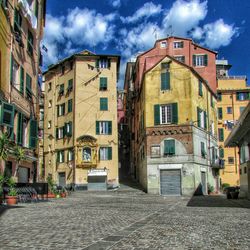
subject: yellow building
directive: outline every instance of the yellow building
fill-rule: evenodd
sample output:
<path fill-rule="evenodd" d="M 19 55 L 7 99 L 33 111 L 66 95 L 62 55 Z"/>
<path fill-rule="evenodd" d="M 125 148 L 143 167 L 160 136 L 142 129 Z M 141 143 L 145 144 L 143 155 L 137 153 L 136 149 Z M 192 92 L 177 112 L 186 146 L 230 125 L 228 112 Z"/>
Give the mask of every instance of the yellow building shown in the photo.
<path fill-rule="evenodd" d="M 12 1 L 0 1 L 0 36 L 0 60 L 1 74 L 0 72 L 1 90 L 1 133 L 7 133 L 9 141 L 13 146 L 9 153 L 8 159 L 0 165 L 2 170 L 7 176 L 15 175 L 18 182 L 29 182 L 37 180 L 37 163 L 38 159 L 37 154 L 37 122 L 39 114 L 39 108 L 37 98 L 40 55 L 40 43 L 43 34 L 46 0 L 35 0 L 31 1 L 23 0 L 14 0 Z M 17 161 L 13 149 L 18 145 L 23 150 L 25 156 L 23 160 L 17 164 Z"/>
<path fill-rule="evenodd" d="M 228 64 L 227 60 L 217 60 L 216 64 L 217 66 L 217 70 L 218 86 L 217 90 L 218 100 L 218 126 L 219 140 L 220 153 L 220 157 L 224 158 L 224 162 L 225 168 L 220 171 L 221 182 L 230 184 L 232 186 L 240 185 L 239 160 L 239 155 L 237 147 L 232 147 L 228 148 L 224 147 L 224 143 L 237 121 L 244 109 L 248 105 L 250 98 L 250 89 L 247 85 L 246 76 L 228 76 L 228 70 L 230 69 L 231 65 Z"/>
<path fill-rule="evenodd" d="M 97 55 L 88 51 L 84 51 L 67 58 L 52 66 L 44 73 L 45 81 L 44 120 L 44 142 L 45 176 L 51 175 L 54 181 L 61 186 L 70 185 L 75 185 L 79 188 L 98 189 L 106 189 L 107 185 L 118 185 L 118 142 L 117 119 L 117 95 L 116 90 L 117 78 L 119 70 L 119 56 L 109 55 Z"/>
<path fill-rule="evenodd" d="M 218 169 L 221 168 L 220 162 L 217 156 L 217 134 L 216 115 L 217 111 L 216 106 L 216 96 L 202 77 L 192 68 L 187 65 L 180 62 L 169 56 L 165 56 L 164 58 L 151 66 L 148 70 L 143 73 L 141 85 L 137 90 L 135 95 L 134 102 L 135 107 L 132 117 L 134 117 L 137 128 L 134 139 L 135 157 L 134 163 L 139 182 L 141 183 L 147 192 L 152 193 L 166 195 L 191 195 L 196 191 L 201 191 L 206 194 L 211 185 L 217 191 L 219 187 L 218 177 Z M 127 77 L 128 81 L 125 85 L 134 84 L 132 78 Z M 136 64 L 140 61 L 139 57 Z"/>

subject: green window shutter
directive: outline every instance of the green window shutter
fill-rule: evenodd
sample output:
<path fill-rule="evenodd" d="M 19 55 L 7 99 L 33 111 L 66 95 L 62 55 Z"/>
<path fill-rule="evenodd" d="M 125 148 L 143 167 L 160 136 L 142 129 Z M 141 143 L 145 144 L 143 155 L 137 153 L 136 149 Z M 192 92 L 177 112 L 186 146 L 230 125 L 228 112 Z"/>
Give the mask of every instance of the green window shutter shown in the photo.
<path fill-rule="evenodd" d="M 67 134 L 68 136 L 72 136 L 72 121 L 68 122 L 68 124 L 69 130 Z"/>
<path fill-rule="evenodd" d="M 99 89 L 102 90 L 106 90 L 107 88 L 107 77 L 100 77 L 100 84 Z"/>
<path fill-rule="evenodd" d="M 184 42 L 182 40 L 180 43 L 180 47 L 183 48 L 184 46 Z"/>
<path fill-rule="evenodd" d="M 20 145 L 22 145 L 23 141 L 23 115 L 22 113 L 18 113 L 18 118 L 17 133 L 17 143 Z"/>
<path fill-rule="evenodd" d="M 224 158 L 224 150 L 225 149 L 221 148 L 219 150 L 219 156 L 220 158 Z"/>
<path fill-rule="evenodd" d="M 21 65 L 20 70 L 20 91 L 23 95 L 24 91 L 24 69 Z"/>
<path fill-rule="evenodd" d="M 154 105 L 154 125 L 159 125 L 160 123 L 160 105 L 156 104 L 158 105 Z"/>
<path fill-rule="evenodd" d="M 201 154 L 204 158 L 205 154 L 205 146 L 204 142 L 201 142 Z"/>
<path fill-rule="evenodd" d="M 62 152 L 62 162 L 64 162 L 65 158 L 64 160 L 65 153 L 63 149 L 61 152 Z"/>
<path fill-rule="evenodd" d="M 173 103 L 172 106 L 172 123 L 177 124 L 178 124 L 178 103 Z"/>
<path fill-rule="evenodd" d="M 201 122 L 200 115 L 201 111 L 199 107 L 197 107 L 197 121 L 198 127 L 201 127 Z"/>
<path fill-rule="evenodd" d="M 38 131 L 37 121 L 35 120 L 30 120 L 30 129 L 29 144 L 30 148 L 36 148 L 37 140 L 37 131 L 38 133 L 37 129 Z"/>
<path fill-rule="evenodd" d="M 238 91 L 236 94 L 236 100 L 240 100 L 240 93 Z"/>
<path fill-rule="evenodd" d="M 29 75 L 29 74 L 26 73 L 26 97 L 31 98 L 32 98 L 32 79 Z"/>
<path fill-rule="evenodd" d="M 222 94 L 219 92 L 217 95 L 217 100 L 220 101 L 222 100 Z"/>
<path fill-rule="evenodd" d="M 69 100 L 68 101 L 68 113 L 72 112 L 72 99 L 71 99 Z"/>
<path fill-rule="evenodd" d="M 199 80 L 199 95 L 202 96 L 203 96 L 202 86 L 202 82 L 203 81 Z"/>
<path fill-rule="evenodd" d="M 220 142 L 224 141 L 224 129 L 223 128 L 219 128 L 218 135 L 219 133 L 219 140 Z"/>
<path fill-rule="evenodd" d="M 196 66 L 196 55 L 193 55 L 193 66 Z"/>
<path fill-rule="evenodd" d="M 70 79 L 68 82 L 68 87 L 67 91 L 69 92 L 72 91 L 73 87 L 73 79 Z"/>
<path fill-rule="evenodd" d="M 204 56 L 204 66 L 207 66 L 208 64 L 208 55 L 206 53 Z"/>
<path fill-rule="evenodd" d="M 59 105 L 57 105 L 57 117 L 59 117 Z"/>
<path fill-rule="evenodd" d="M 14 105 L 7 103 L 2 102 L 1 117 L 1 124 L 9 127 L 13 127 L 14 125 L 14 118 L 15 110 Z"/>
<path fill-rule="evenodd" d="M 108 110 L 108 98 L 100 98 L 100 110 L 104 111 Z"/>
<path fill-rule="evenodd" d="M 100 134 L 99 127 L 99 121 L 96 121 L 96 134 L 99 135 Z"/>
<path fill-rule="evenodd" d="M 13 55 L 11 52 L 10 63 L 10 82 L 12 85 L 13 81 Z"/>
<path fill-rule="evenodd" d="M 165 140 L 164 143 L 164 154 L 169 155 L 174 155 L 175 153 L 175 140 Z"/>
<path fill-rule="evenodd" d="M 99 59 L 97 59 L 95 63 L 95 67 L 98 68 L 99 68 Z"/>
<path fill-rule="evenodd" d="M 112 133 L 112 121 L 108 121 L 108 134 L 111 135 Z"/>
<path fill-rule="evenodd" d="M 112 160 L 112 147 L 108 147 L 108 160 Z"/>
<path fill-rule="evenodd" d="M 56 139 L 58 139 L 59 135 L 59 130 L 60 129 L 56 128 Z"/>
<path fill-rule="evenodd" d="M 223 119 L 223 111 L 221 107 L 219 107 L 218 110 L 218 119 Z"/>
<path fill-rule="evenodd" d="M 164 72 L 166 73 L 161 73 L 161 90 L 169 90 L 170 88 L 170 72 Z"/>
<path fill-rule="evenodd" d="M 207 129 L 207 113 L 208 112 L 204 111 L 204 129 Z"/>
<path fill-rule="evenodd" d="M 35 15 L 38 19 L 39 5 L 38 0 L 36 0 L 35 3 Z"/>

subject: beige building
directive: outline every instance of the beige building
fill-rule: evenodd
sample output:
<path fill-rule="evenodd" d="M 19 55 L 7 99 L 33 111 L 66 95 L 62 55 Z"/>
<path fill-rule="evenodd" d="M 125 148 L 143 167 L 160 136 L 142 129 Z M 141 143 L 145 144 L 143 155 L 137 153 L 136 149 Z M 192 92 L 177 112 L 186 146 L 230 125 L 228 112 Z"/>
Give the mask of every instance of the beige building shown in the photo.
<path fill-rule="evenodd" d="M 42 38 L 45 21 L 46 0 L 13 0 L 11 1 L 0 1 L 0 61 L 1 103 L 0 107 L 1 111 L 1 117 L 0 121 L 1 127 L 1 133 L 7 133 L 9 142 L 13 145 L 9 151 L 7 160 L 1 162 L 1 170 L 5 175 L 10 176 L 16 174 L 18 182 L 31 182 L 37 180 L 37 163 L 38 161 L 37 132 L 39 112 L 38 97 L 38 85 L 39 67 L 41 62 L 40 49 L 40 42 Z M 18 145 L 24 150 L 25 159 L 19 163 L 18 170 L 15 154 L 13 150 Z"/>
<path fill-rule="evenodd" d="M 239 165 L 240 163 L 239 158 L 238 147 L 224 147 L 224 143 L 240 116 L 243 111 L 248 104 L 250 99 L 250 87 L 247 86 L 247 80 L 245 76 L 229 76 L 228 71 L 231 67 L 226 60 L 217 60 L 216 62 L 218 83 L 217 93 L 218 99 L 218 135 L 219 151 L 220 157 L 224 159 L 224 164 L 225 168 L 220 171 L 220 176 L 222 184 L 227 183 L 231 185 L 231 186 L 240 185 L 240 180 Z"/>
<path fill-rule="evenodd" d="M 116 86 L 118 77 L 120 57 L 112 55 L 97 55 L 85 50 L 79 54 L 75 54 L 50 67 L 44 74 L 45 84 L 44 115 L 44 147 L 45 169 L 45 176 L 51 175 L 56 183 L 62 186 L 69 185 L 76 185 L 76 187 L 84 189 L 106 189 L 107 185 L 118 185 L 118 143 L 117 120 L 117 97 Z"/>

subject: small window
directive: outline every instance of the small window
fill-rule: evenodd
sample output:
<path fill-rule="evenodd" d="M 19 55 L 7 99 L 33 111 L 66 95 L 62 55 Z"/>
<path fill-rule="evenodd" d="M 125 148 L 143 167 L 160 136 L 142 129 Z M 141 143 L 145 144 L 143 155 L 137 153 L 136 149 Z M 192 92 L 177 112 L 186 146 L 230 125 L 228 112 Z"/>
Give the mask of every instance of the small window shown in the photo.
<path fill-rule="evenodd" d="M 228 157 L 228 164 L 234 164 L 234 157 Z"/>
<path fill-rule="evenodd" d="M 100 77 L 100 81 L 99 90 L 102 91 L 106 91 L 107 89 L 107 78 L 105 77 Z"/>
<path fill-rule="evenodd" d="M 65 134 L 63 135 L 70 137 L 72 136 L 72 122 L 71 121 L 67 123 L 65 123 L 64 130 Z"/>
<path fill-rule="evenodd" d="M 205 158 L 206 157 L 205 144 L 204 142 L 201 142 L 201 154 L 202 158 Z"/>
<path fill-rule="evenodd" d="M 241 101 L 250 100 L 250 91 L 249 93 L 247 92 L 237 92 L 236 95 L 236 100 Z"/>
<path fill-rule="evenodd" d="M 221 92 L 218 92 L 217 95 L 217 99 L 218 101 L 222 101 L 222 96 Z"/>
<path fill-rule="evenodd" d="M 108 98 L 100 98 L 100 110 L 103 111 L 107 111 L 108 109 Z"/>
<path fill-rule="evenodd" d="M 62 139 L 64 136 L 64 127 L 59 127 L 61 128 L 56 128 L 56 139 Z"/>
<path fill-rule="evenodd" d="M 52 121 L 50 121 L 52 120 L 48 121 L 48 129 L 52 128 L 51 127 Z"/>
<path fill-rule="evenodd" d="M 73 149 L 69 149 L 68 152 L 68 161 L 73 161 L 74 160 L 74 156 Z"/>
<path fill-rule="evenodd" d="M 14 18 L 14 31 L 20 34 L 21 34 L 22 18 L 21 14 L 20 13 L 17 9 L 15 9 Z"/>
<path fill-rule="evenodd" d="M 68 85 L 67 92 L 71 92 L 73 89 L 73 79 L 71 79 L 68 81 Z"/>
<path fill-rule="evenodd" d="M 111 64 L 111 63 L 110 59 L 109 59 L 105 57 L 101 57 L 100 59 L 96 60 L 96 68 L 110 68 Z"/>
<path fill-rule="evenodd" d="M 232 114 L 232 107 L 227 107 L 227 114 Z"/>
<path fill-rule="evenodd" d="M 166 155 L 170 156 L 175 155 L 175 140 L 165 140 L 164 143 L 164 155 Z"/>
<path fill-rule="evenodd" d="M 58 151 L 57 154 L 57 163 L 63 163 L 64 161 L 64 151 L 62 150 L 60 151 Z"/>
<path fill-rule="evenodd" d="M 175 56 L 174 58 L 179 61 L 183 63 L 185 63 L 185 56 Z"/>
<path fill-rule="evenodd" d="M 162 41 L 160 44 L 161 49 L 162 48 L 166 48 L 167 46 L 167 42 L 166 41 Z"/>
<path fill-rule="evenodd" d="M 112 160 L 112 147 L 100 147 L 100 153 L 99 151 L 100 156 L 100 160 Z"/>
<path fill-rule="evenodd" d="M 223 110 L 220 106 L 218 109 L 218 119 L 223 119 Z"/>
<path fill-rule="evenodd" d="M 33 45 L 34 41 L 33 35 L 28 29 L 28 34 L 27 45 L 27 49 L 30 56 L 33 56 L 33 49 L 34 43 Z"/>
<path fill-rule="evenodd" d="M 219 128 L 218 131 L 218 133 L 219 141 L 222 142 L 224 141 L 224 129 L 223 128 Z"/>
<path fill-rule="evenodd" d="M 193 55 L 193 66 L 207 66 L 208 64 L 208 56 L 206 55 Z"/>
<path fill-rule="evenodd" d="M 68 113 L 72 112 L 73 108 L 73 100 L 71 99 L 69 100 L 68 101 Z"/>
<path fill-rule="evenodd" d="M 183 41 L 177 41 L 173 43 L 173 47 L 176 49 L 177 48 L 183 48 Z"/>
<path fill-rule="evenodd" d="M 59 90 L 58 95 L 60 96 L 64 95 L 64 84 L 62 84 L 59 86 Z"/>
<path fill-rule="evenodd" d="M 96 121 L 96 134 L 99 135 L 108 135 L 112 134 L 112 121 Z"/>
<path fill-rule="evenodd" d="M 57 116 L 59 117 L 64 115 L 65 113 L 65 103 L 62 104 L 57 106 Z"/>

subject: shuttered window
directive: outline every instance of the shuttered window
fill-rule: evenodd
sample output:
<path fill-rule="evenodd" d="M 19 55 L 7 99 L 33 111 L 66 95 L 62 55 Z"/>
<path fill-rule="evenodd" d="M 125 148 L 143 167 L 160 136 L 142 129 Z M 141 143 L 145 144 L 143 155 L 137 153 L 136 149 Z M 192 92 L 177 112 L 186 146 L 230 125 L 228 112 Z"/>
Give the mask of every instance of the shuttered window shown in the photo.
<path fill-rule="evenodd" d="M 112 160 L 112 147 L 100 147 L 99 154 L 100 161 L 101 160 Z"/>
<path fill-rule="evenodd" d="M 57 151 L 57 163 L 63 163 L 64 161 L 64 150 L 60 150 L 62 151 Z"/>
<path fill-rule="evenodd" d="M 96 134 L 99 135 L 103 134 L 104 136 L 104 134 L 107 135 L 111 135 L 112 133 L 112 121 L 96 121 Z"/>
<path fill-rule="evenodd" d="M 100 98 L 100 110 L 103 111 L 107 111 L 108 109 L 108 98 Z"/>
<path fill-rule="evenodd" d="M 107 90 L 107 78 L 105 77 L 100 77 L 100 82 L 99 89 L 100 91 L 104 91 Z"/>
<path fill-rule="evenodd" d="M 14 125 L 14 106 L 11 104 L 6 103 L 2 102 L 1 113 L 1 124 L 9 127 L 13 127 Z"/>
<path fill-rule="evenodd" d="M 22 113 L 18 113 L 18 117 L 17 132 L 17 143 L 20 145 L 24 144 L 23 143 L 23 115 Z"/>
<path fill-rule="evenodd" d="M 225 149 L 221 148 L 219 150 L 219 156 L 220 158 L 224 158 L 224 150 Z"/>
<path fill-rule="evenodd" d="M 170 88 L 170 72 L 162 72 L 161 75 L 161 90 L 169 90 Z"/>
<path fill-rule="evenodd" d="M 165 140 L 164 143 L 164 155 L 175 155 L 175 140 Z"/>
<path fill-rule="evenodd" d="M 203 142 L 201 142 L 201 155 L 204 159 L 206 155 L 205 147 L 205 143 Z"/>
<path fill-rule="evenodd" d="M 28 99 L 32 99 L 32 79 L 29 74 L 26 73 L 26 96 Z"/>
<path fill-rule="evenodd" d="M 72 135 L 72 122 L 71 121 L 67 123 L 65 123 L 64 130 L 64 135 L 65 135 L 69 137 L 73 136 Z"/>
<path fill-rule="evenodd" d="M 203 96 L 202 82 L 203 81 L 199 80 L 199 95 L 202 96 Z"/>
<path fill-rule="evenodd" d="M 223 110 L 220 106 L 218 109 L 218 119 L 223 119 Z"/>
<path fill-rule="evenodd" d="M 29 52 L 30 56 L 33 56 L 33 45 L 34 41 L 33 34 L 32 35 L 31 31 L 28 30 L 28 34 L 27 45 L 28 54 Z"/>
<path fill-rule="evenodd" d="M 73 100 L 71 99 L 69 100 L 68 101 L 68 113 L 72 112 L 73 107 L 72 106 Z"/>
<path fill-rule="evenodd" d="M 67 91 L 70 92 L 73 90 L 73 79 L 70 79 L 68 82 L 68 86 Z"/>
<path fill-rule="evenodd" d="M 32 148 L 36 148 L 37 142 L 37 136 L 38 130 L 37 121 L 35 120 L 30 120 L 30 131 L 29 136 L 30 134 L 29 139 L 29 147 Z"/>
<path fill-rule="evenodd" d="M 20 70 L 20 93 L 23 94 L 24 94 L 24 69 L 21 65 Z"/>
<path fill-rule="evenodd" d="M 155 125 L 164 124 L 172 124 L 170 123 L 178 124 L 178 104 L 176 103 L 171 103 L 173 104 L 159 105 L 154 105 L 154 123 Z"/>
<path fill-rule="evenodd" d="M 20 34 L 21 34 L 22 18 L 21 14 L 20 13 L 17 9 L 15 9 L 14 16 L 14 31 Z"/>
<path fill-rule="evenodd" d="M 208 64 L 208 55 L 204 54 L 206 55 L 193 55 L 193 66 L 207 66 Z"/>
<path fill-rule="evenodd" d="M 218 131 L 218 133 L 219 141 L 222 142 L 224 141 L 224 129 L 223 128 L 219 128 Z"/>

